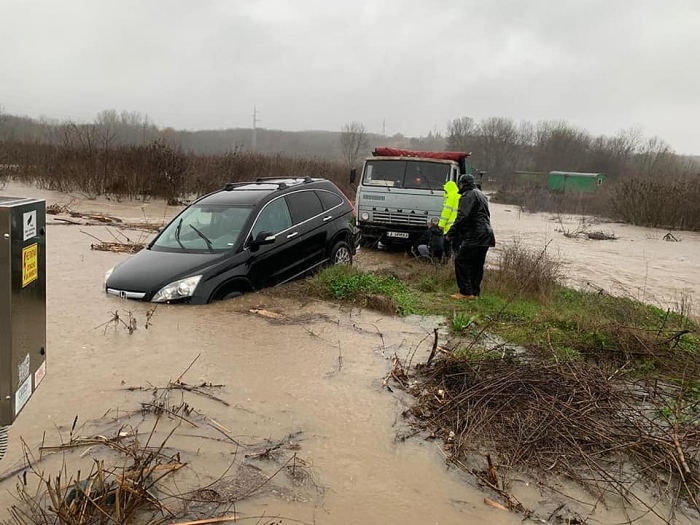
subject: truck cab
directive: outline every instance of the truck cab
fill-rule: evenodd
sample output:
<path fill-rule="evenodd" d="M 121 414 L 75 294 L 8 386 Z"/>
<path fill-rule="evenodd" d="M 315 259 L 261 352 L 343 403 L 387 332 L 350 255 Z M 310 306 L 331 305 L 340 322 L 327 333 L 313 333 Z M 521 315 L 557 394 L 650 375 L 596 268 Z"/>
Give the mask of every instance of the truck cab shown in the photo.
<path fill-rule="evenodd" d="M 360 179 L 357 183 L 356 203 L 357 223 L 366 244 L 401 244 L 410 246 L 427 227 L 432 217 L 440 217 L 443 205 L 444 184 L 448 181 L 458 182 L 460 176 L 465 173 L 472 173 L 472 167 L 465 161 L 470 154 L 465 152 L 434 152 L 416 151 L 391 148 L 376 148 L 371 156 L 365 160 Z"/>

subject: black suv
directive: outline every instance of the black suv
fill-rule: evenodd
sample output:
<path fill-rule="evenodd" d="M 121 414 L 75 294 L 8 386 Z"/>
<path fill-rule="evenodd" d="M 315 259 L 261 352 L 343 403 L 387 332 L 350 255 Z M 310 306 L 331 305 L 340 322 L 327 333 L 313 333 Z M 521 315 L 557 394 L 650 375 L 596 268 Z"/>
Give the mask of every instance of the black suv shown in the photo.
<path fill-rule="evenodd" d="M 185 302 L 200 304 L 232 297 L 289 281 L 325 264 L 351 264 L 360 236 L 354 225 L 354 206 L 333 183 L 325 179 L 299 178 L 275 178 L 227 184 L 224 189 L 200 197 L 174 218 L 147 247 L 107 272 L 105 279 L 105 290 L 109 294 L 124 298 L 156 302 Z"/>

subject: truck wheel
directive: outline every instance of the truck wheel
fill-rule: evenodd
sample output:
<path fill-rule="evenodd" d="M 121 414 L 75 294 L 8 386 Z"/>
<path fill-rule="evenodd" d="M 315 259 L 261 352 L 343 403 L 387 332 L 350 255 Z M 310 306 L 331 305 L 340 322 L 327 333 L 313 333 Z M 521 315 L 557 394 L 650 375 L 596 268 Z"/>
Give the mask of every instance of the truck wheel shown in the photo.
<path fill-rule="evenodd" d="M 352 251 L 349 245 L 344 241 L 338 241 L 333 247 L 330 254 L 330 263 L 333 265 L 352 265 Z"/>

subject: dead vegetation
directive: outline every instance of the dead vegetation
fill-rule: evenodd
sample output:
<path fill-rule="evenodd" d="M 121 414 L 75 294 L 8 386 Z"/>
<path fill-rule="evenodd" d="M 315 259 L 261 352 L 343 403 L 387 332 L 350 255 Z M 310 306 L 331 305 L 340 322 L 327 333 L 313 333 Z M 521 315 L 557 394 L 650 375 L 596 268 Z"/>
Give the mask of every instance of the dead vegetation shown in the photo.
<path fill-rule="evenodd" d="M 112 237 L 113 241 L 106 241 L 88 232 L 81 230 L 82 233 L 94 239 L 99 242 L 91 244 L 91 249 L 94 250 L 133 254 L 138 252 L 145 248 L 147 244 L 143 234 L 137 238 L 133 239 L 119 230 L 115 232 L 108 229 L 106 230 Z"/>
<path fill-rule="evenodd" d="M 141 408 L 130 412 L 110 411 L 102 418 L 79 427 L 75 417 L 66 440 L 59 434 L 60 442 L 53 445 L 42 443 L 36 455 L 24 444 L 24 466 L 0 477 L 0 481 L 17 475 L 16 503 L 8 509 L 10 518 L 3 525 L 159 525 L 167 523 L 182 525 L 202 525 L 241 520 L 237 506 L 253 495 L 274 494 L 288 499 L 318 497 L 322 492 L 307 464 L 299 454 L 301 431 L 278 439 L 246 443 L 234 438 L 232 431 L 208 416 L 182 396 L 192 395 L 228 406 L 227 402 L 212 393 L 225 387 L 207 383 L 191 385 L 182 380 L 197 358 L 180 376 L 163 387 L 126 387 L 127 392 L 151 392 L 151 400 L 140 402 Z M 232 459 L 224 471 L 217 474 L 197 471 L 200 451 L 175 447 L 181 436 L 216 444 Z M 61 465 L 53 475 L 41 466 L 61 454 Z M 273 524 L 282 522 L 281 517 L 249 516 L 258 523 Z M 192 481 L 204 478 L 211 480 L 204 484 L 192 485 Z M 76 463 L 76 471 L 68 466 Z"/>
<path fill-rule="evenodd" d="M 134 230 L 149 233 L 157 232 L 165 226 L 166 218 L 165 214 L 160 220 L 152 220 L 146 217 L 145 211 L 142 219 L 136 220 L 126 220 L 122 218 L 101 213 L 77 211 L 71 208 L 76 199 L 72 198 L 67 204 L 53 203 L 46 206 L 46 214 L 52 216 L 55 223 L 70 225 L 89 226 L 93 226 L 108 225 L 118 229 L 120 234 L 124 230 Z M 110 235 L 115 235 L 111 231 Z"/>
<path fill-rule="evenodd" d="M 303 175 L 330 179 L 351 195 L 346 165 L 328 159 L 278 154 L 267 154 L 241 151 L 238 146 L 222 154 L 198 154 L 187 151 L 169 142 L 157 138 L 145 144 L 134 145 L 118 144 L 113 133 L 109 144 L 103 142 L 101 147 L 94 147 L 96 127 L 68 124 L 55 129 L 61 139 L 56 143 L 9 141 L 0 142 L 5 157 L 13 159 L 21 168 L 14 175 L 15 180 L 49 190 L 78 194 L 92 200 L 101 196 L 116 201 L 147 201 L 158 198 L 172 205 L 180 205 L 194 196 L 204 194 L 222 187 L 227 183 L 254 180 L 260 177 L 293 176 Z"/>
<path fill-rule="evenodd" d="M 411 378 L 405 365 L 396 360 L 391 377 L 417 395 L 417 404 L 404 414 L 430 438 L 441 439 L 451 462 L 474 474 L 480 483 L 497 494 L 508 509 L 531 514 L 512 494 L 510 482 L 524 472 L 544 486 L 557 475 L 573 480 L 588 490 L 598 504 L 606 505 L 610 500 L 621 501 L 629 508 L 643 509 L 668 523 L 670 518 L 660 514 L 655 504 L 637 495 L 636 487 L 647 486 L 657 500 L 668 501 L 673 508 L 686 504 L 700 512 L 700 413 L 697 397 L 689 396 L 697 387 L 691 379 L 677 384 L 667 382 L 633 381 L 605 375 L 600 368 L 585 362 L 556 362 L 475 355 L 473 359 L 450 356 L 418 368 L 420 381 Z M 487 458 L 488 466 L 484 469 L 482 458 Z"/>
<path fill-rule="evenodd" d="M 115 332 L 120 329 L 124 329 L 130 336 L 136 331 L 139 325 L 137 317 L 136 318 L 131 310 L 120 312 L 118 309 L 111 313 L 111 318 L 107 321 L 95 327 L 95 329 L 103 328 L 105 335 L 109 328 L 113 328 Z M 158 305 L 157 304 L 146 311 L 145 314 L 144 328 L 149 329 L 152 325 L 152 320 L 157 310 Z"/>
<path fill-rule="evenodd" d="M 549 243 L 540 250 L 530 249 L 524 246 L 521 240 L 516 239 L 501 246 L 496 265 L 485 276 L 485 281 L 484 285 L 498 293 L 508 294 L 515 290 L 517 294 L 541 299 L 549 296 L 556 287 L 560 285 L 562 274 L 562 262 L 548 251 Z"/>
<path fill-rule="evenodd" d="M 500 246 L 496 267 L 488 270 L 484 280 L 487 293 L 477 302 L 456 306 L 443 298 L 455 281 L 451 268 L 439 268 L 429 274 L 404 271 L 401 279 L 422 291 L 420 307 L 448 316 L 448 329 L 439 343 L 436 330 L 427 362 L 412 366 L 413 353 L 403 360 L 394 355 L 392 367 L 382 383 L 390 390 L 396 384 L 416 397 L 416 405 L 405 413 L 418 434 L 443 442 L 448 460 L 470 474 L 489 494 L 488 505 L 520 512 L 536 521 L 588 522 L 579 502 L 559 508 L 549 516 L 524 507 L 513 491 L 513 480 L 527 478 L 551 493 L 560 479 L 575 481 L 590 493 L 590 513 L 598 506 L 621 506 L 637 517 L 641 511 L 670 524 L 675 511 L 700 512 L 700 369 L 697 359 L 697 326 L 687 318 L 688 304 L 677 312 L 655 308 L 630 299 L 611 296 L 602 289 L 593 294 L 561 287 L 561 263 L 544 249 L 536 252 L 516 241 Z M 671 509 L 670 516 L 660 509 Z"/>
<path fill-rule="evenodd" d="M 583 217 L 579 218 L 577 229 L 571 230 L 564 226 L 562 217 L 560 215 L 558 219 L 559 221 L 560 227 L 555 230 L 561 233 L 568 238 L 585 238 L 591 240 L 616 240 L 618 237 L 612 232 L 606 232 L 602 230 L 590 230 L 595 221 L 591 218 Z"/>

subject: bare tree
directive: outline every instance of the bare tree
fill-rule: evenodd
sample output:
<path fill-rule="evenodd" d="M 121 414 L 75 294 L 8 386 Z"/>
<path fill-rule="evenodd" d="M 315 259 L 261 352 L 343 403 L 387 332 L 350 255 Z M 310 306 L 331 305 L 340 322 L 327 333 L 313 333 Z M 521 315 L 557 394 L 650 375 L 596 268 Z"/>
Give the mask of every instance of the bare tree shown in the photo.
<path fill-rule="evenodd" d="M 640 147 L 635 160 L 637 175 L 644 176 L 668 176 L 678 170 L 680 158 L 676 155 L 671 147 L 665 141 L 655 136 L 650 138 Z"/>
<path fill-rule="evenodd" d="M 5 124 L 8 120 L 8 117 L 2 105 L 0 105 L 0 139 L 6 138 L 9 135 L 8 130 L 5 129 Z"/>
<path fill-rule="evenodd" d="M 352 122 L 343 126 L 341 130 L 340 141 L 340 147 L 342 156 L 349 168 L 353 168 L 361 155 L 363 151 L 367 149 L 369 143 L 366 128 L 362 123 L 356 122 Z"/>
<path fill-rule="evenodd" d="M 489 172 L 496 176 L 501 177 L 517 169 L 519 158 L 519 151 L 521 139 L 518 127 L 513 120 L 507 118 L 493 117 L 481 122 L 478 126 L 481 163 Z"/>
<path fill-rule="evenodd" d="M 447 149 L 453 151 L 462 151 L 469 152 L 473 145 L 473 140 L 474 136 L 477 132 L 477 127 L 474 120 L 470 117 L 464 116 L 459 118 L 455 118 L 447 124 Z"/>
<path fill-rule="evenodd" d="M 117 139 L 120 120 L 119 116 L 115 110 L 104 110 L 97 115 L 95 119 L 96 131 L 102 147 L 105 152 L 109 151 L 113 144 Z"/>
<path fill-rule="evenodd" d="M 580 171 L 584 169 L 590 152 L 592 139 L 587 131 L 560 120 L 553 121 L 541 121 L 536 124 L 534 157 L 533 162 L 537 169 L 543 171 L 557 170 Z"/>

